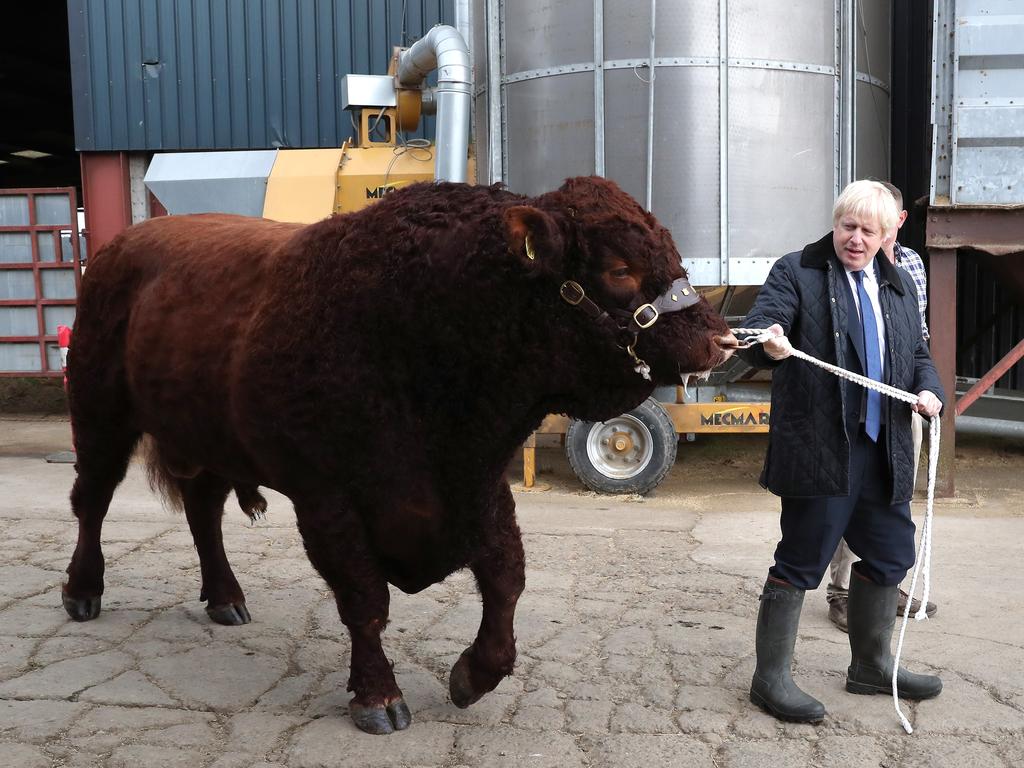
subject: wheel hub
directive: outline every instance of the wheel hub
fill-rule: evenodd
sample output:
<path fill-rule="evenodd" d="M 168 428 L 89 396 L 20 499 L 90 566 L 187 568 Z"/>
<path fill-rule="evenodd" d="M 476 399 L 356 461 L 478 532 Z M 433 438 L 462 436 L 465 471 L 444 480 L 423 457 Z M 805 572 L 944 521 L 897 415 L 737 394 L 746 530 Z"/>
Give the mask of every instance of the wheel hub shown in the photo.
<path fill-rule="evenodd" d="M 627 479 L 635 476 L 644 470 L 653 456 L 653 440 L 647 427 L 639 419 L 627 414 L 608 421 L 594 424 L 587 441 L 587 451 L 592 465 L 607 478 Z"/>
<path fill-rule="evenodd" d="M 611 446 L 615 452 L 621 455 L 630 452 L 633 448 L 634 444 L 629 434 L 622 432 L 616 432 L 610 440 Z"/>

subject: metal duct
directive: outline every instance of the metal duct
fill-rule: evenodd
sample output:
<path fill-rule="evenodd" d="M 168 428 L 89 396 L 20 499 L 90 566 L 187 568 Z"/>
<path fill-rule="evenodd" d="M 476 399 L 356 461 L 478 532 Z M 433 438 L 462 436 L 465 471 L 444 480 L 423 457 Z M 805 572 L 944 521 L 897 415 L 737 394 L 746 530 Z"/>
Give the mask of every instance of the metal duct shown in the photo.
<path fill-rule="evenodd" d="M 437 113 L 435 180 L 466 182 L 470 116 L 473 84 L 471 62 L 468 47 L 461 34 L 453 26 L 437 25 L 411 47 L 400 54 L 398 65 L 398 80 L 401 85 L 409 87 L 421 85 L 431 71 L 438 70 L 438 84 L 435 90 Z"/>

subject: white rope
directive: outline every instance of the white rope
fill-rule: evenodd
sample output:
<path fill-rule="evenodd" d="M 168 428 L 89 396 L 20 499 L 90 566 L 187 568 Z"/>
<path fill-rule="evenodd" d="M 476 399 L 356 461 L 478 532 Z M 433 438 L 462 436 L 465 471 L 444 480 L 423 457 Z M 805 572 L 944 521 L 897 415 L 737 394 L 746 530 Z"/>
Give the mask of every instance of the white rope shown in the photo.
<path fill-rule="evenodd" d="M 928 483 L 926 514 L 902 622 L 893 664 L 892 690 L 895 709 L 905 731 L 909 734 L 913 734 L 913 729 L 900 707 L 898 694 L 897 679 L 901 654 L 912 602 L 919 574 L 923 574 L 923 592 L 919 609 L 914 617 L 919 621 L 927 619 L 926 609 L 930 590 L 930 575 L 934 495 L 940 438 L 940 421 L 937 415 L 930 418 Z M 851 382 L 898 400 L 913 404 L 917 404 L 919 397 L 914 394 L 824 362 L 794 347 L 791 356 L 808 362 Z M 766 329 L 739 329 L 730 329 L 734 335 L 754 336 L 753 343 L 762 343 L 776 337 Z"/>

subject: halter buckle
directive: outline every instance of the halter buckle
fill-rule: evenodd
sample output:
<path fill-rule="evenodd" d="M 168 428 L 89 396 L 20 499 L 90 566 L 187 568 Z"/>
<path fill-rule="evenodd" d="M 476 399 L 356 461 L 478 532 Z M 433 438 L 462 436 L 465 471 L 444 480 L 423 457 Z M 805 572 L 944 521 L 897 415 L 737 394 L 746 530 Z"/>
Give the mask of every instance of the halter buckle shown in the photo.
<path fill-rule="evenodd" d="M 585 297 L 585 293 L 582 287 L 576 282 L 571 280 L 567 280 L 560 286 L 560 294 L 562 299 L 572 306 L 576 306 L 580 304 Z"/>
<path fill-rule="evenodd" d="M 654 325 L 659 316 L 658 310 L 650 303 L 645 303 L 636 309 L 633 314 L 633 320 L 640 329 L 647 329 Z M 642 313 L 650 317 L 649 320 L 643 321 L 640 317 Z"/>

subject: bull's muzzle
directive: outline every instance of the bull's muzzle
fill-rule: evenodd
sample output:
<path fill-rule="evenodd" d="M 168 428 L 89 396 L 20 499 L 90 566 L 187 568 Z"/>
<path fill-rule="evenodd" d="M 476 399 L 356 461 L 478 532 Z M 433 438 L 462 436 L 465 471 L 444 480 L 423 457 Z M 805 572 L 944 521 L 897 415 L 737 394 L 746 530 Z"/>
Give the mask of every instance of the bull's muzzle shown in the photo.
<path fill-rule="evenodd" d="M 728 360 L 739 346 L 738 339 L 731 331 L 723 336 L 714 336 L 713 340 L 719 349 L 721 355 L 721 359 L 718 364 L 720 365 Z"/>

